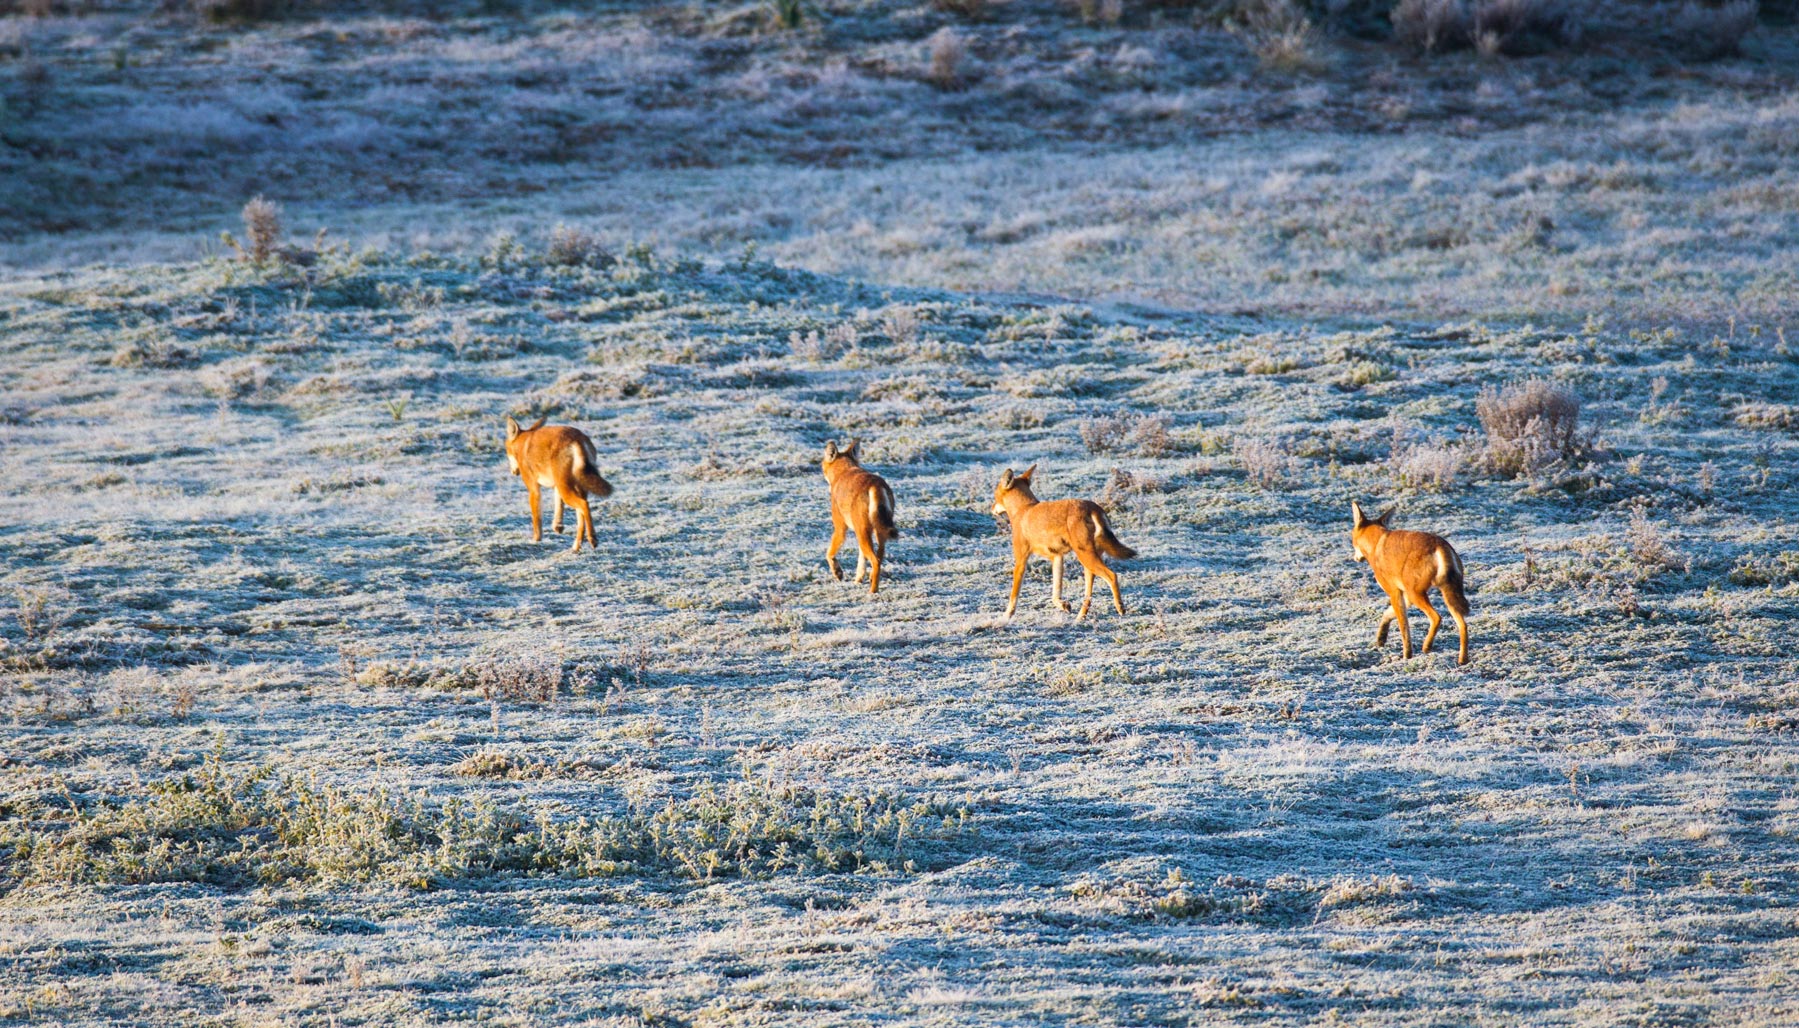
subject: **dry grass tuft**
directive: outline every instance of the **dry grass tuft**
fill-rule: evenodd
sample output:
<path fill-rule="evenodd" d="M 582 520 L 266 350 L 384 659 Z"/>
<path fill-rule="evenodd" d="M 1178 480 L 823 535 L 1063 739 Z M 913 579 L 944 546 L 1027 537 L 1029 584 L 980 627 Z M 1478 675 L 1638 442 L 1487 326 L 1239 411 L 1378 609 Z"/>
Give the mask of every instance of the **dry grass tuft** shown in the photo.
<path fill-rule="evenodd" d="M 940 29 L 928 39 L 930 61 L 928 75 L 931 82 L 939 88 L 947 90 L 960 88 L 963 84 L 966 71 L 967 45 L 960 33 L 948 26 Z"/>
<path fill-rule="evenodd" d="M 517 766 L 510 756 L 503 751 L 495 749 L 483 749 L 468 755 L 450 767 L 451 774 L 464 777 L 491 778 L 505 778 L 512 774 Z"/>
<path fill-rule="evenodd" d="M 1284 487 L 1297 469 L 1297 461 L 1287 444 L 1281 440 L 1261 438 L 1252 438 L 1238 441 L 1233 447 L 1233 451 L 1247 480 L 1263 489 L 1278 489 Z"/>
<path fill-rule="evenodd" d="M 532 702 L 548 702 L 555 698 L 563 684 L 564 670 L 561 662 L 552 658 L 527 656 L 516 656 L 507 658 L 494 658 L 472 664 L 467 670 L 485 698 Z"/>
<path fill-rule="evenodd" d="M 544 263 L 554 266 L 572 267 L 583 266 L 601 268 L 611 267 L 617 260 L 601 243 L 597 237 L 584 229 L 566 224 L 558 224 L 551 231 L 544 255 Z"/>
<path fill-rule="evenodd" d="M 1325 65 L 1320 34 L 1313 23 L 1293 0 L 1255 0 L 1244 7 L 1240 33 L 1263 68 L 1287 73 L 1321 70 Z"/>
<path fill-rule="evenodd" d="M 1178 449 L 1170 430 L 1172 421 L 1165 415 L 1134 416 L 1126 413 L 1083 419 L 1077 426 L 1083 446 L 1092 454 L 1111 453 L 1133 448 L 1142 456 L 1153 458 L 1169 456 Z"/>
<path fill-rule="evenodd" d="M 1737 406 L 1733 411 L 1733 420 L 1737 425 L 1753 428 L 1791 430 L 1799 428 L 1799 407 L 1760 401 L 1748 401 Z"/>
<path fill-rule="evenodd" d="M 1111 452 L 1119 448 L 1128 435 L 1131 425 L 1130 417 L 1123 415 L 1110 415 L 1096 418 L 1085 419 L 1079 423 L 1078 430 L 1083 444 L 1089 453 L 1097 454 Z"/>
<path fill-rule="evenodd" d="M 1461 470 L 1466 458 L 1462 448 L 1452 442 L 1438 439 L 1415 441 L 1397 439 L 1388 460 L 1388 468 L 1396 486 L 1430 492 L 1443 492 L 1454 488 L 1458 482 Z"/>
<path fill-rule="evenodd" d="M 1691 563 L 1675 547 L 1673 538 L 1665 528 L 1649 519 L 1646 504 L 1638 503 L 1632 510 L 1625 538 L 1631 557 L 1641 571 L 1647 575 L 1663 571 L 1687 571 Z"/>
<path fill-rule="evenodd" d="M 1153 415 L 1140 418 L 1132 430 L 1132 439 L 1139 453 L 1146 457 L 1158 458 L 1170 455 L 1177 449 L 1170 432 L 1171 419 L 1165 415 Z"/>
<path fill-rule="evenodd" d="M 912 346 L 917 343 L 922 326 L 922 320 L 917 310 L 909 305 L 897 304 L 885 308 L 882 312 L 880 321 L 883 332 L 894 345 L 903 348 Z"/>
<path fill-rule="evenodd" d="M 245 230 L 245 245 L 237 247 L 244 258 L 258 265 L 266 264 L 270 259 L 278 255 L 283 231 L 282 208 L 260 194 L 244 205 L 241 212 Z M 227 241 L 236 247 L 236 241 L 227 236 Z"/>
<path fill-rule="evenodd" d="M 1165 491 L 1167 487 L 1166 481 L 1152 474 L 1131 471 L 1121 468 L 1114 468 L 1111 472 L 1106 486 L 1097 501 L 1108 510 L 1115 510 L 1123 506 L 1129 498 Z"/>
<path fill-rule="evenodd" d="M 1476 401 L 1476 412 L 1486 436 L 1485 461 L 1496 472 L 1511 477 L 1529 475 L 1559 462 L 1571 461 L 1589 450 L 1590 440 L 1580 435 L 1580 401 L 1574 394 L 1539 378 L 1501 389 L 1486 387 Z"/>
<path fill-rule="evenodd" d="M 1425 53 L 1439 53 L 1466 45 L 1470 38 L 1470 14 L 1463 0 L 1398 0 L 1390 14 L 1395 39 L 1405 45 Z"/>
<path fill-rule="evenodd" d="M 1372 875 L 1365 877 L 1341 877 L 1332 881 L 1318 899 L 1318 906 L 1321 910 L 1341 906 L 1374 902 L 1397 897 L 1411 890 L 1410 882 L 1396 875 Z"/>

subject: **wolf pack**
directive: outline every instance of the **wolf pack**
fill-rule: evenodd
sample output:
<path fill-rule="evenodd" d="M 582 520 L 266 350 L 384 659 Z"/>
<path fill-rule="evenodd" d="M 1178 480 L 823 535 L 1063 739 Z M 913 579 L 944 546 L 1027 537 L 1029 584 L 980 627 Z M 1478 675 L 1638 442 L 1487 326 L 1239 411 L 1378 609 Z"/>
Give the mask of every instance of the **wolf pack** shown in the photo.
<path fill-rule="evenodd" d="M 1029 560 L 1035 555 L 1051 562 L 1053 607 L 1066 612 L 1073 609 L 1063 595 L 1065 558 L 1072 553 L 1084 575 L 1083 601 L 1075 620 L 1084 619 L 1090 610 L 1095 578 L 1106 581 L 1118 615 L 1126 613 L 1118 575 L 1105 559 L 1128 560 L 1138 553 L 1116 537 L 1101 505 L 1083 498 L 1039 500 L 1032 487 L 1036 464 L 1019 473 L 1006 468 L 995 487 L 991 512 L 1009 523 L 1013 555 L 1012 581 L 1004 617 L 1013 618 Z M 1350 503 L 1352 549 L 1355 560 L 1367 563 L 1390 605 L 1380 618 L 1373 645 L 1384 648 L 1391 625 L 1398 623 L 1403 659 L 1414 655 L 1407 609 L 1422 610 L 1430 623 L 1420 650 L 1430 652 L 1443 620 L 1428 596 L 1435 589 L 1456 623 L 1459 637 L 1458 665 L 1469 662 L 1468 604 L 1462 558 L 1445 538 L 1431 533 L 1391 528 L 1392 508 L 1370 519 L 1354 500 Z M 562 533 L 565 507 L 576 514 L 574 553 L 584 544 L 598 548 L 589 498 L 606 498 L 614 489 L 598 470 L 597 450 L 590 438 L 576 427 L 546 425 L 544 417 L 526 428 L 508 417 L 505 446 L 510 472 L 520 478 L 526 488 L 533 541 L 541 540 L 543 494 L 551 495 L 553 531 Z M 838 581 L 845 577 L 838 555 L 847 536 L 853 536 L 858 552 L 854 583 L 867 579 L 870 595 L 878 593 L 888 543 L 898 538 L 896 495 L 886 479 L 861 465 L 859 438 L 842 445 L 828 442 L 820 466 L 827 485 L 832 530 L 826 553 L 827 566 Z"/>

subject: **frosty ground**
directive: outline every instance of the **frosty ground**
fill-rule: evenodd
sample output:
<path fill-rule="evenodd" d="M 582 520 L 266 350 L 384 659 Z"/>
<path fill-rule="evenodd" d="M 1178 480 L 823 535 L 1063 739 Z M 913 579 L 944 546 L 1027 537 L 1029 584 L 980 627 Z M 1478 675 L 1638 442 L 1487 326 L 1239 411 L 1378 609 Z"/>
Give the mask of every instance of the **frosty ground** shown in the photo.
<path fill-rule="evenodd" d="M 483 257 L 328 252 L 310 269 L 229 261 L 50 274 L 5 287 L 4 554 L 7 847 L 0 1012 L 13 1021 L 255 1023 L 834 1023 L 1784 1023 L 1792 1009 L 1794 578 L 1799 569 L 1790 498 L 1799 368 L 1773 325 L 1712 338 L 1456 325 L 1358 328 L 1012 301 L 865 285 L 750 261 L 704 263 L 638 251 L 614 264 L 564 267 L 504 244 Z M 717 872 L 647 856 L 610 865 L 357 862 L 379 839 L 282 840 L 220 812 L 146 821 L 149 839 L 71 843 L 158 784 L 244 774 L 260 764 L 308 786 L 436 804 L 455 796 L 553 821 L 630 816 L 745 781 L 806 808 L 879 793 L 928 813 L 915 838 L 874 835 L 859 857 Z M 999 471 L 1038 462 L 1042 494 L 1103 496 L 1139 560 L 1122 566 L 1128 615 L 1058 613 L 1039 564 L 1012 624 L 1001 621 L 1009 547 L 987 510 Z M 1347 540 L 1349 498 L 1400 503 L 1399 522 L 1453 538 L 1473 581 L 1473 664 L 1371 649 L 1379 599 Z M 524 497 L 499 452 L 504 414 L 583 425 L 619 493 L 598 506 L 598 554 L 527 540 Z M 1482 471 L 1474 406 L 1482 386 L 1548 375 L 1581 395 L 1604 452 L 1518 480 Z M 878 598 L 828 577 L 821 446 L 854 433 L 897 491 L 902 534 Z M 227 874 L 230 850 L 286 846 L 281 869 Z"/>
<path fill-rule="evenodd" d="M 1462 317 L 1579 324 L 1590 312 L 1652 328 L 1787 317 L 1799 276 L 1799 32 L 1771 18 L 1728 61 L 1692 61 L 1679 41 L 1655 42 L 1678 22 L 1679 3 L 1568 4 L 1648 25 L 1591 28 L 1581 49 L 1522 59 L 1483 58 L 1469 51 L 1418 58 L 1389 45 L 1333 34 L 1312 71 L 1263 69 L 1243 39 L 1195 16 L 1231 3 L 1128 2 L 1118 24 L 1087 22 L 1064 0 L 1006 0 L 975 20 L 918 0 L 826 0 L 794 31 L 770 30 L 760 5 L 594 3 L 292 3 L 307 15 L 254 22 L 173 17 L 144 0 L 54 0 L 68 17 L 0 18 L 0 268 L 37 271 L 103 261 L 186 260 L 212 252 L 242 203 L 260 192 L 287 206 L 293 231 L 406 250 L 472 251 L 502 229 L 530 239 L 567 220 L 625 245 L 733 256 L 750 240 L 781 263 L 893 285 L 1028 292 L 1281 316 Z M 941 32 L 960 42 L 951 80 L 932 77 Z"/>
<path fill-rule="evenodd" d="M 1127 3 L 1114 23 L 1062 3 L 819 2 L 797 30 L 773 30 L 761 4 L 292 4 L 270 19 L 208 21 L 177 4 L 36 0 L 0 18 L 0 1024 L 505 1024 L 1794 1024 L 1799 536 L 1792 497 L 1799 428 L 1799 132 L 1794 29 L 1769 19 L 1723 61 L 1683 57 L 1673 5 L 1587 5 L 1652 25 L 1651 40 L 1596 27 L 1580 50 L 1527 57 L 1408 53 L 1334 30 L 1312 66 L 1273 70 L 1196 5 Z M 1009 544 L 987 509 L 1001 471 L 1036 463 L 1040 495 L 1098 498 L 1141 559 L 1120 565 L 1129 614 L 1055 612 L 1041 562 L 1005 623 Z M 1382 599 L 1349 549 L 1349 500 L 1452 539 L 1471 579 L 1473 663 L 1371 648 Z M 506 415 L 585 428 L 618 494 L 597 505 L 599 552 L 528 540 L 525 497 L 500 452 Z M 823 444 L 855 435 L 898 494 L 900 530 L 878 598 L 828 576 Z M 1537 378 L 1579 397 L 1591 440 L 1513 476 L 1478 423 L 1481 394 Z M 247 262 L 219 238 L 257 192 L 285 204 L 289 250 Z"/>

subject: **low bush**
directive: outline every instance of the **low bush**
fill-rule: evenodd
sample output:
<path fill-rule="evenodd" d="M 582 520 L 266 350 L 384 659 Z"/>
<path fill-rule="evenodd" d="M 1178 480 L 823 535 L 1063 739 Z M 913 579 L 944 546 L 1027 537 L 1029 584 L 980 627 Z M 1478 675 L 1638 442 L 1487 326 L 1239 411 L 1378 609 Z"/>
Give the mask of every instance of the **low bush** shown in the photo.
<path fill-rule="evenodd" d="M 246 237 L 246 255 L 253 263 L 264 264 L 277 253 L 283 230 L 282 210 L 279 205 L 258 194 L 241 209 Z"/>
<path fill-rule="evenodd" d="M 583 229 L 565 224 L 558 224 L 551 231 L 544 254 L 544 262 L 549 266 L 607 268 L 616 263 L 616 259 L 595 236 Z"/>
<path fill-rule="evenodd" d="M 1580 433 L 1580 401 L 1574 394 L 1538 378 L 1502 389 L 1485 388 L 1476 401 L 1476 412 L 1485 434 L 1485 461 L 1492 470 L 1512 478 L 1531 474 L 1557 463 L 1571 461 L 1585 454 L 1591 447 L 1591 438 Z"/>
<path fill-rule="evenodd" d="M 1456 487 L 1464 460 L 1463 449 L 1452 442 L 1441 440 L 1415 441 L 1399 440 L 1395 444 L 1387 461 L 1395 486 L 1430 492 L 1444 492 Z"/>
<path fill-rule="evenodd" d="M 1318 70 L 1324 63 L 1321 53 L 1321 37 L 1315 25 L 1293 0 L 1255 0 L 1245 4 L 1241 13 L 1240 34 L 1263 67 L 1273 71 L 1290 72 Z"/>
<path fill-rule="evenodd" d="M 962 85 L 965 73 L 967 46 L 961 35 L 953 28 L 943 27 L 928 39 L 929 57 L 928 77 L 939 89 L 950 90 L 958 88 Z"/>
<path fill-rule="evenodd" d="M 1395 39 L 1420 52 L 1435 53 L 1474 46 L 1488 56 L 1528 54 L 1577 43 L 1585 34 L 1585 21 L 1566 0 L 1448 0 L 1399 0 L 1389 12 Z"/>
<path fill-rule="evenodd" d="M 1297 471 L 1298 464 L 1290 447 L 1284 440 L 1256 438 L 1240 440 L 1233 444 L 1232 450 L 1247 480 L 1265 490 L 1281 489 Z"/>
<path fill-rule="evenodd" d="M 1179 448 L 1171 432 L 1171 421 L 1167 415 L 1134 416 L 1130 414 L 1117 414 L 1081 420 L 1077 425 L 1082 443 L 1089 453 L 1098 454 L 1124 451 L 1133 448 L 1142 456 L 1154 458 L 1169 456 Z"/>
<path fill-rule="evenodd" d="M 1114 415 L 1087 419 L 1079 423 L 1078 430 L 1083 444 L 1090 453 L 1097 454 L 1109 452 L 1119 448 L 1129 434 L 1131 422 L 1127 416 Z"/>
<path fill-rule="evenodd" d="M 1757 0 L 1732 0 L 1716 6 L 1691 1 L 1683 5 L 1673 19 L 1673 29 L 1675 42 L 1690 55 L 1701 60 L 1709 60 L 1736 55 L 1740 50 L 1742 40 L 1755 28 L 1759 11 Z"/>
<path fill-rule="evenodd" d="M 1443 52 L 1466 45 L 1470 40 L 1470 19 L 1468 10 L 1463 0 L 1400 0 L 1391 9 L 1390 16 L 1395 39 L 1402 44 L 1425 53 Z"/>
<path fill-rule="evenodd" d="M 926 843 L 953 837 L 967 826 L 968 809 L 880 790 L 838 792 L 787 784 L 748 774 L 737 780 L 701 783 L 686 795 L 612 814 L 567 818 L 513 804 L 400 794 L 381 788 L 342 788 L 282 774 L 273 765 L 233 771 L 216 750 L 195 771 L 152 784 L 139 797 L 75 812 L 71 820 L 45 821 L 24 837 L 0 841 L 14 857 L 0 875 L 28 882 L 92 883 L 203 882 L 231 886 L 319 881 L 387 882 L 421 888 L 500 874 L 542 874 L 575 877 L 664 873 L 700 881 L 720 876 L 906 870 Z"/>
<path fill-rule="evenodd" d="M 272 20 L 286 17 L 302 5 L 302 0 L 190 0 L 189 6 L 193 13 L 209 21 L 218 22 L 255 22 Z"/>

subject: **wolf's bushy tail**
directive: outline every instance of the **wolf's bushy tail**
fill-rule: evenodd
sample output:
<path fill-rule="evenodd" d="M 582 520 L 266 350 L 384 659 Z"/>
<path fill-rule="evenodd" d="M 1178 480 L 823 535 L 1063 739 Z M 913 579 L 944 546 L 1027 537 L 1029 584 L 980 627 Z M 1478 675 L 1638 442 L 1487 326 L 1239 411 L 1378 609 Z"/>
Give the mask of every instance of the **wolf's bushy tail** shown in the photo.
<path fill-rule="evenodd" d="M 1138 556 L 1137 551 L 1123 544 L 1113 533 L 1103 513 L 1095 511 L 1092 516 L 1096 546 L 1100 551 L 1109 556 L 1120 559 L 1129 559 Z"/>
<path fill-rule="evenodd" d="M 1464 619 L 1468 617 L 1470 612 L 1470 605 L 1466 597 L 1463 567 L 1459 556 L 1451 550 L 1446 555 L 1448 559 L 1439 576 L 1438 589 L 1446 604 L 1451 610 Z"/>
<path fill-rule="evenodd" d="M 614 488 L 599 474 L 597 453 L 591 441 L 583 439 L 579 444 L 581 461 L 581 466 L 576 469 L 576 478 L 587 494 L 601 498 L 610 497 Z"/>
<path fill-rule="evenodd" d="M 890 540 L 898 538 L 900 534 L 895 523 L 895 502 L 891 489 L 883 485 L 870 486 L 869 493 L 871 520 L 876 537 L 881 540 Z"/>

